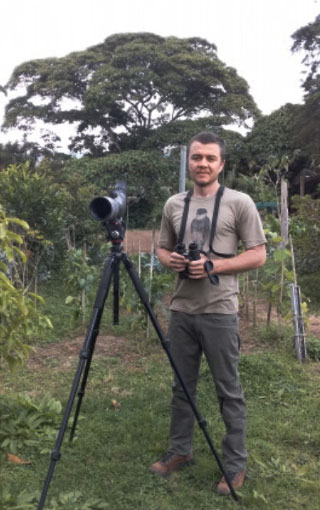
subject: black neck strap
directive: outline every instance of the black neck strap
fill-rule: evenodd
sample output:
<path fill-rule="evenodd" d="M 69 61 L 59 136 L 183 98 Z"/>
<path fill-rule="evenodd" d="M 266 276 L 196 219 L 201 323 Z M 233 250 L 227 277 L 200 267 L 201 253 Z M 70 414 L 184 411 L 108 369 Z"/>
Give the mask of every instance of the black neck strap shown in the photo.
<path fill-rule="evenodd" d="M 226 254 L 217 252 L 213 250 L 212 246 L 214 239 L 216 230 L 219 211 L 220 207 L 221 199 L 225 189 L 225 186 L 221 185 L 220 186 L 215 197 L 215 203 L 213 211 L 209 241 L 209 252 L 213 253 L 218 256 L 225 258 L 229 258 L 234 256 L 234 254 Z M 185 203 L 177 242 L 180 244 L 183 242 L 189 210 L 190 202 L 193 193 L 191 189 L 186 195 L 185 199 Z"/>
<path fill-rule="evenodd" d="M 225 187 L 221 185 L 218 189 L 216 195 L 214 207 L 210 233 L 209 242 L 209 251 L 213 252 L 212 248 L 212 244 L 215 236 L 216 229 L 219 210 L 222 196 L 224 192 Z"/>
<path fill-rule="evenodd" d="M 189 190 L 186 195 L 184 199 L 185 203 L 179 232 L 177 244 L 182 244 L 184 236 L 187 220 L 189 209 L 190 201 L 193 193 L 192 190 Z"/>

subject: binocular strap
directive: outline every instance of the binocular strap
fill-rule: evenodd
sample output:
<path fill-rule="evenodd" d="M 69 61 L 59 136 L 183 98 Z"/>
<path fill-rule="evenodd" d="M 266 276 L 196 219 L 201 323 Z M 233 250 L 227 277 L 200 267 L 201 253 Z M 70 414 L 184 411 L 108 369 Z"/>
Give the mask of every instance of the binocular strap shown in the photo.
<path fill-rule="evenodd" d="M 216 230 L 219 211 L 220 207 L 221 199 L 226 186 L 220 185 L 215 198 L 215 202 L 211 224 L 210 234 L 209 241 L 209 252 L 211 252 L 218 256 L 225 258 L 229 258 L 234 256 L 234 254 L 226 254 L 217 252 L 213 250 L 212 246 L 214 239 Z M 185 203 L 178 238 L 177 243 L 179 244 L 183 243 L 186 226 L 189 210 L 190 202 L 193 192 L 192 190 L 189 190 L 186 195 L 185 200 L 184 198 Z"/>

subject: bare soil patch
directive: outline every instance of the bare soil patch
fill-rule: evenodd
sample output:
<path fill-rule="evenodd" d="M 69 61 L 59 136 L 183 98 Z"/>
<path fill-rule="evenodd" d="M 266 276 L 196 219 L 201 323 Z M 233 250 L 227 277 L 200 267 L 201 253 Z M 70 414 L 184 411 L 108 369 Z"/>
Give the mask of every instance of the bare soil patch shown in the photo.
<path fill-rule="evenodd" d="M 84 343 L 84 336 L 69 339 L 65 339 L 59 342 L 37 347 L 35 352 L 32 353 L 28 361 L 28 367 L 31 369 L 40 369 L 46 367 L 51 360 L 58 360 L 61 368 L 68 368 L 73 362 L 75 358 L 79 357 Z M 126 363 L 132 363 L 139 355 L 134 350 L 132 345 L 128 339 L 121 337 L 100 335 L 98 336 L 94 352 L 94 357 L 106 356 L 111 357 L 121 357 L 122 362 Z"/>

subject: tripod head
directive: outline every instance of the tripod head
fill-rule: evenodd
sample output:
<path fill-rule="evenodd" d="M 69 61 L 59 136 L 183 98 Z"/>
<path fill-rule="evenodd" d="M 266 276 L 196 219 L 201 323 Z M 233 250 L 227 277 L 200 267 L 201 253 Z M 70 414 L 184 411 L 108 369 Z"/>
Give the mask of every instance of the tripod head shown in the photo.
<path fill-rule="evenodd" d="M 122 220 L 116 219 L 112 221 L 107 221 L 103 222 L 103 223 L 107 230 L 107 236 L 106 240 L 111 241 L 113 245 L 121 244 L 124 239 L 125 236 L 126 226 L 125 222 Z"/>

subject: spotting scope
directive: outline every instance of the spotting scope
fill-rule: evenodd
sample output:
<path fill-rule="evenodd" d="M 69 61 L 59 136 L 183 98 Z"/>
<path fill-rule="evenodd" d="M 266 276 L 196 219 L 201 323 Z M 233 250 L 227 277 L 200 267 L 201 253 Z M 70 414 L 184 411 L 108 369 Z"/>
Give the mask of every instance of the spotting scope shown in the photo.
<path fill-rule="evenodd" d="M 110 197 L 102 196 L 95 197 L 91 202 L 89 208 L 90 212 L 94 219 L 105 222 L 106 221 L 111 221 L 117 218 L 118 219 L 122 218 L 125 214 L 126 210 L 126 183 L 122 181 L 117 181 L 114 191 L 111 192 Z"/>

